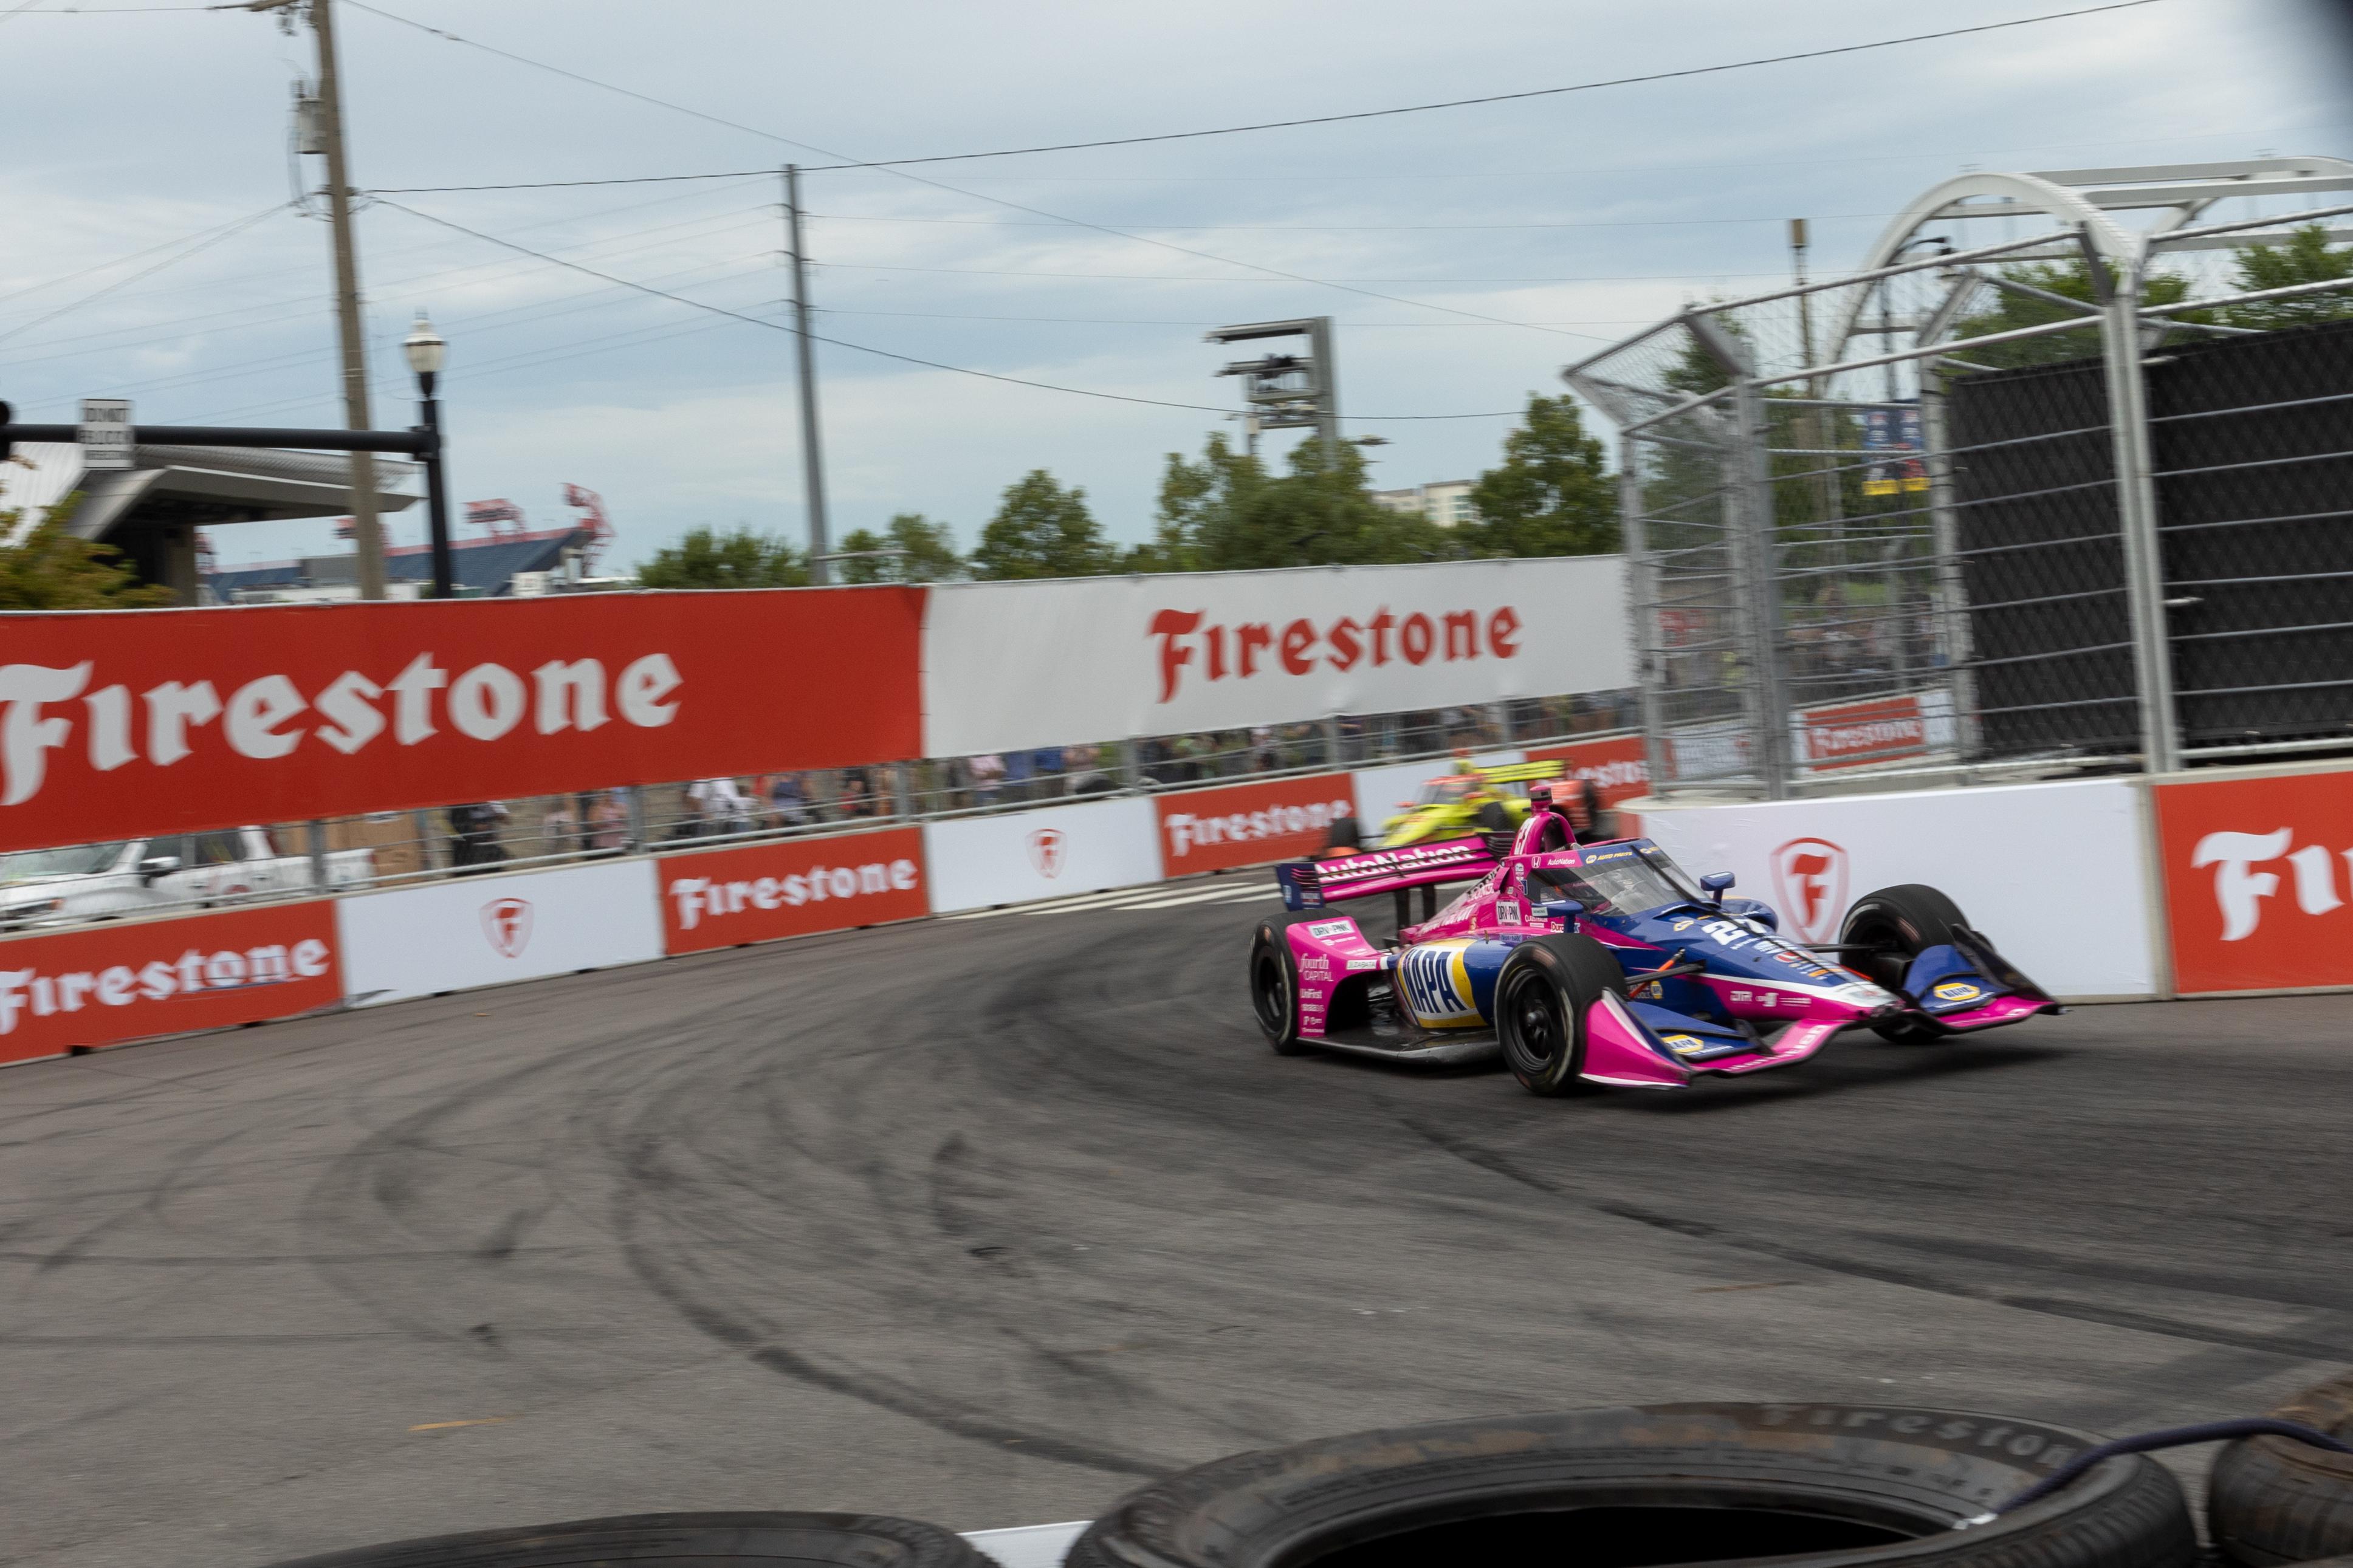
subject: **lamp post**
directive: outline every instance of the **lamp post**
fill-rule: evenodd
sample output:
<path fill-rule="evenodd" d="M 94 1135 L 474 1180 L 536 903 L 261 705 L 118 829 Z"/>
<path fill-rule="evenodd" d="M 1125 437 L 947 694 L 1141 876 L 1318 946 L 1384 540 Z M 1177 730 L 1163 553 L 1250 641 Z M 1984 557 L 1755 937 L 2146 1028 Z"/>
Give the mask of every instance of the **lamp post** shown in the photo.
<path fill-rule="evenodd" d="M 406 359 L 418 382 L 423 431 L 427 438 L 425 455 L 431 551 L 432 591 L 436 599 L 456 596 L 448 510 L 443 477 L 442 449 L 436 388 L 438 374 L 446 360 L 447 344 L 421 310 L 403 346 Z"/>

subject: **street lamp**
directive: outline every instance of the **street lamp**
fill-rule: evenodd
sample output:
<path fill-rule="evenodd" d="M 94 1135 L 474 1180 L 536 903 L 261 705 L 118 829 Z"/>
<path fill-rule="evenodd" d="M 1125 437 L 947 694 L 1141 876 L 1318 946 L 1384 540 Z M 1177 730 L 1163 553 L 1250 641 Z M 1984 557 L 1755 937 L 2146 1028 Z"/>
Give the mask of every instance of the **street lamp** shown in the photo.
<path fill-rule="evenodd" d="M 439 599 L 456 596 L 447 502 L 443 480 L 442 452 L 436 384 L 447 355 L 447 343 L 421 310 L 404 344 L 406 357 L 417 380 L 421 403 L 421 427 L 428 438 L 425 458 L 430 536 L 433 596 Z"/>

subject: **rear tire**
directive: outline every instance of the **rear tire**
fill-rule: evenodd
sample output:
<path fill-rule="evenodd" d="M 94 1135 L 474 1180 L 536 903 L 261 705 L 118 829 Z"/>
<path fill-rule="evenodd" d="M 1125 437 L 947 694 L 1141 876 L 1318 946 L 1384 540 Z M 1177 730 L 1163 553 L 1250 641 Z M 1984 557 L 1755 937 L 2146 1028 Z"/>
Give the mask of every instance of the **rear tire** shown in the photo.
<path fill-rule="evenodd" d="M 1628 989 L 1621 966 L 1599 942 L 1579 933 L 1533 937 L 1514 950 L 1497 979 L 1493 1007 L 1496 1031 L 1508 1067 L 1524 1089 L 1548 1098 L 1588 1089 L 1579 1078 L 1585 1057 L 1584 1018 L 1588 1008 L 1607 990 L 1624 997 Z"/>
<path fill-rule="evenodd" d="M 1478 809 L 1476 821 L 1480 828 L 1487 833 L 1510 832 L 1516 826 L 1509 809 L 1503 802 L 1491 800 L 1482 804 Z"/>
<path fill-rule="evenodd" d="M 1928 947 L 1951 943 L 1954 930 L 1968 923 L 1957 904 L 1938 889 L 1924 885 L 1907 884 L 1883 889 L 1865 895 L 1849 909 L 1839 940 L 1841 944 L 1862 944 L 1869 952 L 1841 954 L 1841 962 L 1884 989 L 1900 990 L 1911 961 Z M 1926 1044 L 1945 1037 L 1943 1033 L 1911 1021 L 1870 1026 L 1881 1037 L 1895 1044 Z"/>
<path fill-rule="evenodd" d="M 341 1551 L 278 1564 L 276 1568 L 577 1568 L 584 1563 L 610 1568 L 987 1568 L 991 1561 L 962 1539 L 937 1526 L 890 1517 L 807 1512 L 712 1512 L 622 1516 L 419 1539 Z"/>
<path fill-rule="evenodd" d="M 1356 818 L 1351 815 L 1333 819 L 1329 826 L 1325 847 L 1327 851 L 1344 851 L 1355 854 L 1362 849 L 1362 834 Z"/>
<path fill-rule="evenodd" d="M 1314 916 L 1262 919 L 1254 933 L 1248 967 L 1252 1011 L 1271 1048 L 1280 1056 L 1300 1055 L 1309 1048 L 1301 1037 L 1298 1016 L 1298 984 L 1296 965 L 1286 937 L 1290 925 Z"/>

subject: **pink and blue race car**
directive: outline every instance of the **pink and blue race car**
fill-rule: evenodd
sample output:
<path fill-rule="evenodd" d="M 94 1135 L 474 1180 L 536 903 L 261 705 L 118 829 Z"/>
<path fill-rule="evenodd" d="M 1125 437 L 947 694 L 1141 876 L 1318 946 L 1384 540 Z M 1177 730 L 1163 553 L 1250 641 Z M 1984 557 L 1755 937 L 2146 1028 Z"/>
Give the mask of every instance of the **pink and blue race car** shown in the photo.
<path fill-rule="evenodd" d="M 1739 1074 L 1800 1062 L 1841 1031 L 1862 1026 L 1895 1043 L 1924 1043 L 2063 1010 L 2004 959 L 1946 895 L 1923 885 L 1894 886 L 1865 895 L 1849 910 L 1838 943 L 1811 946 L 1785 940 L 1768 905 L 1725 897 L 1729 873 L 1690 879 L 1658 846 L 1641 838 L 1576 846 L 1558 819 L 1537 815 L 1513 836 L 1496 835 L 1278 866 L 1277 876 L 1290 914 L 1259 923 L 1250 956 L 1253 1011 L 1275 1051 L 1287 1055 L 1319 1047 L 1407 1061 L 1461 1062 L 1499 1052 L 1528 1091 L 1550 1096 L 1593 1085 L 1680 1088 L 1704 1074 Z M 1386 892 L 1398 896 L 1398 940 L 1379 945 L 1334 903 Z M 1442 911 L 1429 912 L 1436 885 L 1476 879 Z M 1424 888 L 1424 920 L 1405 924 L 1407 890 Z"/>

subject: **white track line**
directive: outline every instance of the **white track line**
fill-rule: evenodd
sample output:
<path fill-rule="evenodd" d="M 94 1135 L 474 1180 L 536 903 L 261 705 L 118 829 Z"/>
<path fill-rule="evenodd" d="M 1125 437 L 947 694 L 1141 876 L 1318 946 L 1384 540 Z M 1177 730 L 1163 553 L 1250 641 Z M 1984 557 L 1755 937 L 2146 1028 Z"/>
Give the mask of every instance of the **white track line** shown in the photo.
<path fill-rule="evenodd" d="M 1169 897 L 1167 885 L 1124 889 L 1061 900 L 1021 904 L 945 916 L 946 921 L 967 921 L 1009 915 L 1048 914 L 1087 910 L 1161 908 L 1199 901 L 1280 897 L 1277 888 L 1256 882 Z"/>
<path fill-rule="evenodd" d="M 1239 902 L 1280 898 L 1280 890 L 1270 887 L 1221 889 L 1176 897 L 1160 897 L 1144 900 L 1117 904 L 1111 907 L 1124 910 L 1165 909 L 1185 905 L 1215 901 Z"/>

